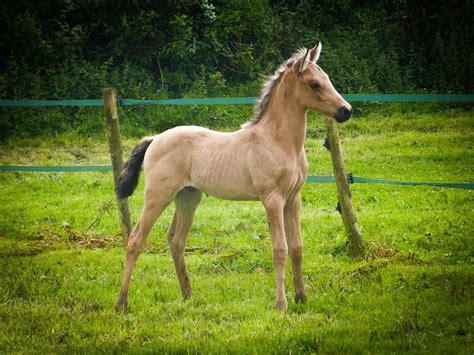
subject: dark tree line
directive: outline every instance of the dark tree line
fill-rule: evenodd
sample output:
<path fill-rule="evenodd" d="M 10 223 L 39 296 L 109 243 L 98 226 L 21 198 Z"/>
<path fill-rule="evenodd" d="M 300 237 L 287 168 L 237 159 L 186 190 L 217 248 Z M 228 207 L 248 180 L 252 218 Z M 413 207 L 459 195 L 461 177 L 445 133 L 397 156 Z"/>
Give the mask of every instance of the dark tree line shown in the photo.
<path fill-rule="evenodd" d="M 0 7 L 0 98 L 17 99 L 79 99 L 100 97 L 100 87 L 116 86 L 122 96 L 132 98 L 152 98 L 190 96 L 201 97 L 257 95 L 263 77 L 268 75 L 297 48 L 312 46 L 318 39 L 324 43 L 321 64 L 334 80 L 337 88 L 343 93 L 401 93 L 420 92 L 443 93 L 473 93 L 474 33 L 474 5 L 472 0 L 380 0 L 301 1 L 257 0 L 134 0 L 122 1 L 100 0 L 5 0 Z M 51 112 L 40 120 L 29 111 L 2 110 L 0 125 L 1 136 L 49 128 L 53 133 L 81 123 L 75 111 L 69 111 L 65 119 Z"/>
<path fill-rule="evenodd" d="M 0 95 L 5 98 L 75 98 L 98 97 L 98 87 L 108 84 L 118 85 L 127 96 L 178 96 L 192 89 L 196 81 L 203 80 L 212 94 L 217 95 L 233 86 L 248 85 L 254 91 L 261 76 L 269 73 L 298 47 L 311 45 L 318 39 L 323 41 L 325 51 L 321 61 L 343 92 L 400 92 L 427 90 L 431 92 L 472 92 L 474 52 L 473 1 L 409 1 L 405 0 L 365 1 L 346 0 L 336 1 L 166 0 L 161 1 L 51 0 L 10 0 L 3 4 L 0 11 Z"/>

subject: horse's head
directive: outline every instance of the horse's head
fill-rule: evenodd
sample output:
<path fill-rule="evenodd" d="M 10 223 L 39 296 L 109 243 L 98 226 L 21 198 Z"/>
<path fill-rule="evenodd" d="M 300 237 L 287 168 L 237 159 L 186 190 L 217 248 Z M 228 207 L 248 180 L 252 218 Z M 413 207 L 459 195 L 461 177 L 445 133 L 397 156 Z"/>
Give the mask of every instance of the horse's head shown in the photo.
<path fill-rule="evenodd" d="M 321 41 L 316 46 L 310 50 L 302 51 L 302 56 L 292 64 L 293 73 L 296 78 L 295 90 L 296 96 L 302 105 L 308 108 L 312 108 L 321 113 L 327 116 L 333 117 L 337 122 L 345 122 L 351 117 L 352 111 L 352 107 L 336 90 L 333 86 L 329 77 L 317 64 L 322 48 Z"/>

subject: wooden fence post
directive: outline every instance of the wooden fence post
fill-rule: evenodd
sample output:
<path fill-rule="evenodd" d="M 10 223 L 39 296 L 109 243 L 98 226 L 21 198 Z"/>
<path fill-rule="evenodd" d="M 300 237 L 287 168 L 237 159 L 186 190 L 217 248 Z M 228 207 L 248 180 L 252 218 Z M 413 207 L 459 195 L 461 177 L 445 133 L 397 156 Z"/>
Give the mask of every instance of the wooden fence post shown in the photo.
<path fill-rule="evenodd" d="M 114 186 L 117 186 L 118 177 L 124 167 L 121 138 L 119 128 L 117 101 L 117 93 L 115 88 L 104 88 L 102 91 L 104 103 L 106 122 L 106 128 L 113 171 L 114 182 Z M 131 225 L 129 208 L 128 203 L 128 199 L 123 199 L 116 198 L 117 200 L 120 223 L 121 230 L 124 241 L 126 243 L 131 232 Z"/>
<path fill-rule="evenodd" d="M 354 257 L 360 257 L 364 255 L 364 247 L 360 230 L 357 223 L 355 211 L 351 199 L 351 193 L 344 165 L 341 146 L 337 129 L 337 124 L 334 119 L 326 117 L 326 123 L 330 148 L 330 152 L 333 165 L 333 169 L 336 180 L 338 192 L 338 198 L 341 208 L 342 218 L 346 229 L 349 234 L 349 254 Z"/>

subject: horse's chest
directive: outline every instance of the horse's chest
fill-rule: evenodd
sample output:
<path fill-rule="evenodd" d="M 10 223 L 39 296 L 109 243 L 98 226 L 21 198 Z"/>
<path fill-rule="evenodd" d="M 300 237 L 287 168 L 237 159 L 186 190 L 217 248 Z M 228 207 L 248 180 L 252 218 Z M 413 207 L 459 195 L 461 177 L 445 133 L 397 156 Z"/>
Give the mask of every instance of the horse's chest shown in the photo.
<path fill-rule="evenodd" d="M 281 166 L 276 169 L 274 176 L 274 183 L 276 188 L 282 193 L 287 196 L 291 196 L 299 192 L 303 185 L 305 180 L 306 174 L 305 170 L 298 165 L 294 163 L 292 164 L 288 164 L 285 166 Z"/>
<path fill-rule="evenodd" d="M 293 180 L 292 178 L 293 183 L 292 188 L 292 192 L 299 192 L 305 183 L 308 171 L 309 165 L 306 159 L 306 157 L 303 150 L 301 155 L 298 158 L 298 160 L 293 173 Z"/>
<path fill-rule="evenodd" d="M 306 177 L 306 169 L 302 168 L 303 167 L 298 166 L 293 172 L 291 181 L 290 192 L 299 192 L 304 184 Z"/>

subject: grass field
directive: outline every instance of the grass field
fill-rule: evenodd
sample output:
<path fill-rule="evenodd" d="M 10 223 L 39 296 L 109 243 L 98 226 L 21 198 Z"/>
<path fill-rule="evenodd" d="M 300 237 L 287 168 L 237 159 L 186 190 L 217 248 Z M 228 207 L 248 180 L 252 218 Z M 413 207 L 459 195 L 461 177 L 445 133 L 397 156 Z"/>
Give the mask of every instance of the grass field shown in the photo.
<path fill-rule="evenodd" d="M 111 173 L 0 173 L 0 352 L 55 353 L 59 352 L 282 353 L 314 352 L 321 353 L 473 353 L 474 309 L 474 200 L 473 191 L 441 188 L 359 184 L 350 185 L 367 249 L 365 260 L 352 260 L 345 254 L 346 237 L 340 216 L 335 210 L 337 196 L 334 184 L 306 184 L 303 190 L 302 232 L 305 244 L 303 269 L 308 298 L 306 305 L 293 304 L 290 268 L 286 268 L 289 311 L 280 315 L 274 308 L 274 278 L 269 234 L 263 209 L 257 202 L 230 202 L 207 197 L 200 206 L 189 238 L 186 259 L 194 294 L 190 301 L 182 301 L 165 237 L 173 209 L 168 208 L 151 233 L 146 251 L 141 255 L 134 273 L 129 300 L 130 314 L 115 314 L 113 307 L 120 285 L 124 260 L 114 202 Z M 445 182 L 472 182 L 474 178 L 474 116 L 472 112 L 446 111 L 441 113 L 376 115 L 355 119 L 340 127 L 347 170 L 358 176 L 395 180 Z M 102 136 L 87 138 L 69 134 L 56 137 L 15 140 L 0 145 L 0 164 L 76 165 L 109 164 L 107 144 Z M 322 146 L 324 127 L 321 118 L 311 117 L 306 146 L 312 175 L 332 172 L 329 154 Z M 133 219 L 139 217 L 143 187 L 142 182 L 130 201 Z M 124 144 L 127 157 L 137 139 L 125 138 Z"/>

